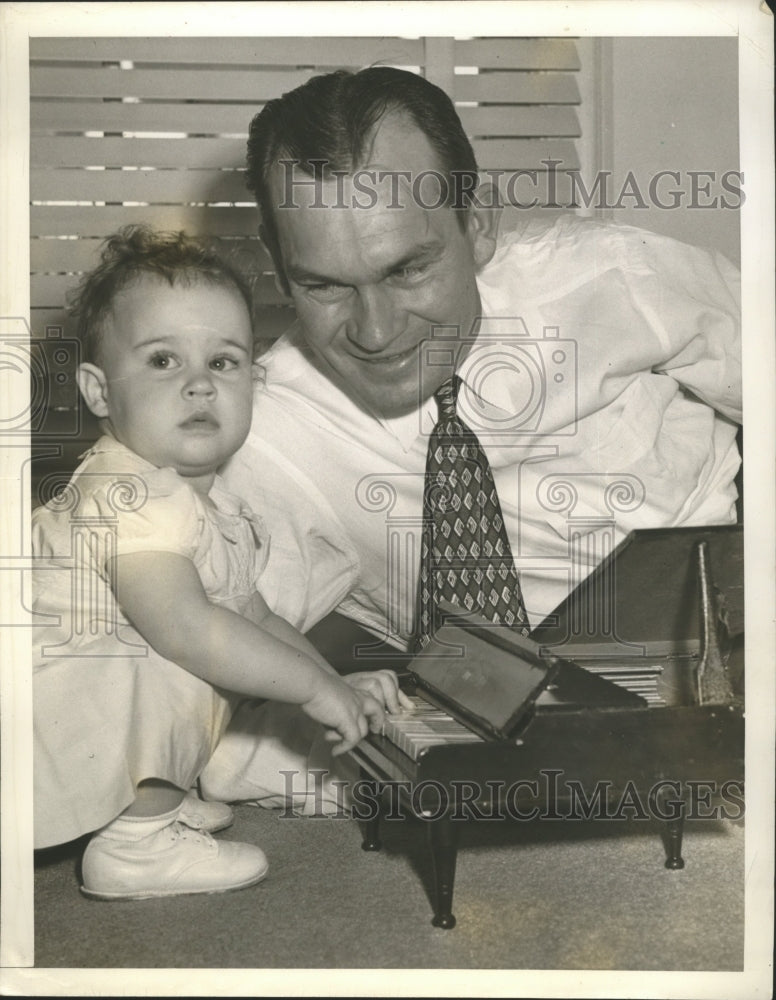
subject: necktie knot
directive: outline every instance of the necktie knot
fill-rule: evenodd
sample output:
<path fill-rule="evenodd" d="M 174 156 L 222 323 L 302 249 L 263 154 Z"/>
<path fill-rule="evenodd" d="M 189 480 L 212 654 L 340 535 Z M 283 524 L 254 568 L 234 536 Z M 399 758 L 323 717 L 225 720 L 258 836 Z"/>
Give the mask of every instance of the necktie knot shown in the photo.
<path fill-rule="evenodd" d="M 436 391 L 434 395 L 438 407 L 440 420 L 457 420 L 456 407 L 456 403 L 461 381 L 460 377 L 455 375 L 443 383 Z"/>

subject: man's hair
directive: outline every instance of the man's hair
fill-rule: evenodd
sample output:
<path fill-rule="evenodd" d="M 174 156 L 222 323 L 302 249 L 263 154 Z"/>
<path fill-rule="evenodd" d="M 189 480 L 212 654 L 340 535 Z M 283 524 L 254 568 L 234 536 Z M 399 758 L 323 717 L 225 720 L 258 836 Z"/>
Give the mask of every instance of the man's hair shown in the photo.
<path fill-rule="evenodd" d="M 261 213 L 265 240 L 277 264 L 280 260 L 277 230 L 269 184 L 271 168 L 280 159 L 298 161 L 298 167 L 309 176 L 320 176 L 324 160 L 323 175 L 335 171 L 353 172 L 363 166 L 375 127 L 386 113 L 402 114 L 425 134 L 438 158 L 437 167 L 446 179 L 447 203 L 460 211 L 459 220 L 462 227 L 466 224 L 465 213 L 478 172 L 475 156 L 452 101 L 443 90 L 414 73 L 389 67 L 375 66 L 354 73 L 342 70 L 314 77 L 296 89 L 268 102 L 251 122 L 247 153 L 247 184 L 255 196 Z"/>
<path fill-rule="evenodd" d="M 70 298 L 68 310 L 81 344 L 83 361 L 98 363 L 105 322 L 111 312 L 116 295 L 143 276 L 152 276 L 167 282 L 171 286 L 192 286 L 200 283 L 235 289 L 245 301 L 250 316 L 252 312 L 252 297 L 249 285 L 239 271 L 225 260 L 208 241 L 188 235 L 183 231 L 161 232 L 144 225 L 129 225 L 107 238 L 101 249 L 101 262 L 85 276 Z"/>

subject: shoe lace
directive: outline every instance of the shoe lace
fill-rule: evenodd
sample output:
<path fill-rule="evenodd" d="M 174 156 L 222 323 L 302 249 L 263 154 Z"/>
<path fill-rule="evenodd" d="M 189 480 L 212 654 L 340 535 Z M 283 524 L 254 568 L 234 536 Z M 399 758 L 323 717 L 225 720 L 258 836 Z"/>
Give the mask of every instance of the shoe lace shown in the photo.
<path fill-rule="evenodd" d="M 169 828 L 171 840 L 190 840 L 196 843 L 201 843 L 214 848 L 216 847 L 216 843 L 213 837 L 206 831 L 194 826 L 176 820 Z"/>
<path fill-rule="evenodd" d="M 188 813 L 188 811 L 184 817 L 179 817 L 178 822 L 192 829 L 200 830 L 204 827 L 206 820 L 202 814 L 198 813 Z"/>

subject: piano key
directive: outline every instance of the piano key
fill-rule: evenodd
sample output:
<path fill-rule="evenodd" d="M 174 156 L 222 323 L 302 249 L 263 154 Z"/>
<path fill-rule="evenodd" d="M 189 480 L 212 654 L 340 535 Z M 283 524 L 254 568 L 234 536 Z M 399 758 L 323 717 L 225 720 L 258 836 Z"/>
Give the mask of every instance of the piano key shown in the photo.
<path fill-rule="evenodd" d="M 428 747 L 456 743 L 466 743 L 481 742 L 481 738 L 442 710 L 431 705 L 423 699 L 417 696 L 413 700 L 413 709 L 386 715 L 383 727 L 383 735 L 414 760 L 418 759 L 422 751 Z"/>

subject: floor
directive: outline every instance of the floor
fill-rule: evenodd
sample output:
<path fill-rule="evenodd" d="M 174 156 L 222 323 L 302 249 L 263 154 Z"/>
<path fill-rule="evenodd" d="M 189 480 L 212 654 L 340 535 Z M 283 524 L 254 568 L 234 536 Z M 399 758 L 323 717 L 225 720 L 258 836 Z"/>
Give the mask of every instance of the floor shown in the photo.
<path fill-rule="evenodd" d="M 452 931 L 431 927 L 430 883 L 425 824 L 416 818 L 383 823 L 383 848 L 379 853 L 362 852 L 360 827 L 351 819 L 283 817 L 280 812 L 238 805 L 234 826 L 218 836 L 260 843 L 270 858 L 270 875 L 261 885 L 232 894 L 118 903 L 91 902 L 78 892 L 78 866 L 82 841 L 38 853 L 35 876 L 36 968 L 240 969 L 683 970 L 736 970 L 742 968 L 744 935 L 744 825 L 708 820 L 687 824 L 684 871 L 667 871 L 660 834 L 651 822 L 468 823 L 462 832 L 453 908 L 458 924 Z"/>

